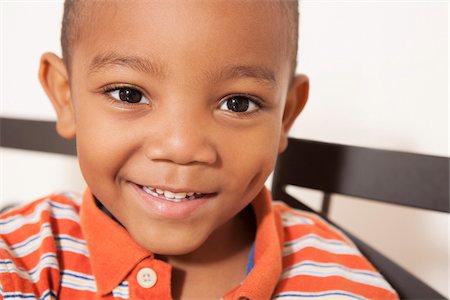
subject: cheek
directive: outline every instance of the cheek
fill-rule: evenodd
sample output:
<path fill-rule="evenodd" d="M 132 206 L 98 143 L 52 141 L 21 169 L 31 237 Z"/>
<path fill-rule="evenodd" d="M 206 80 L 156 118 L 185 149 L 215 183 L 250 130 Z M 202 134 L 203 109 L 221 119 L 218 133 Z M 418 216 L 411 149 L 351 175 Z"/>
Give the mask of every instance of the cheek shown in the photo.
<path fill-rule="evenodd" d="M 129 134 L 129 131 L 124 129 L 122 122 L 118 122 L 102 111 L 91 106 L 90 109 L 85 109 L 79 110 L 80 122 L 77 123 L 77 144 L 78 156 L 81 170 L 89 186 L 94 190 L 108 182 L 115 180 L 121 169 L 126 163 L 136 146 L 136 136 Z"/>
<path fill-rule="evenodd" d="M 278 152 L 278 147 L 280 136 L 279 126 L 274 122 L 268 122 L 264 125 L 241 134 L 233 138 L 234 142 L 228 144 L 226 153 L 224 156 L 224 164 L 231 174 L 227 177 L 234 178 L 237 180 L 230 180 L 236 185 L 240 185 L 244 188 L 256 189 L 258 191 L 262 186 L 274 167 Z"/>

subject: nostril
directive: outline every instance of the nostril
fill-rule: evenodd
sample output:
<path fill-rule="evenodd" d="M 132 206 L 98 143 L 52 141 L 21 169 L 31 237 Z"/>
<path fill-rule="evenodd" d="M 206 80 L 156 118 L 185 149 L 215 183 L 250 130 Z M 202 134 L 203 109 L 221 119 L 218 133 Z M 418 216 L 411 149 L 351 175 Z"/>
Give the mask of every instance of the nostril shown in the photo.
<path fill-rule="evenodd" d="M 218 156 L 217 150 L 211 143 L 195 141 L 184 142 L 180 141 L 156 141 L 150 141 L 145 147 L 145 155 L 150 161 L 169 162 L 181 165 L 189 165 L 201 163 L 204 164 L 212 164 L 216 163 Z"/>

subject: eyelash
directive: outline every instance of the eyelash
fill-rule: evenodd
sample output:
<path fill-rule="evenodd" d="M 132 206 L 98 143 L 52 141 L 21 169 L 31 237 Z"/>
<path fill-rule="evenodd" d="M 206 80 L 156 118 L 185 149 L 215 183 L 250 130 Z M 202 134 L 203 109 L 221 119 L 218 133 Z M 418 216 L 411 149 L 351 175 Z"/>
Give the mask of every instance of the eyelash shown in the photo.
<path fill-rule="evenodd" d="M 150 100 L 149 99 L 141 89 L 137 87 L 128 85 L 120 84 L 111 84 L 113 85 L 109 85 L 102 88 L 102 92 L 111 102 L 116 103 L 127 106 L 135 106 L 146 105 L 149 103 L 134 103 L 120 100 L 112 96 L 111 93 L 117 91 L 126 89 L 131 90 L 133 90 L 139 92 L 143 98 L 146 98 L 149 102 Z"/>
<path fill-rule="evenodd" d="M 218 106 L 219 107 L 220 107 L 228 101 L 232 99 L 233 98 L 243 98 L 254 104 L 256 107 L 256 109 L 250 111 L 240 112 L 226 111 L 232 114 L 236 115 L 240 117 L 246 117 L 253 114 L 259 112 L 263 107 L 264 109 L 264 102 L 257 97 L 249 94 L 245 94 L 241 93 L 242 94 L 236 93 L 238 94 L 231 94 L 227 96 L 221 98 L 221 100 Z"/>
<path fill-rule="evenodd" d="M 117 91 L 125 89 L 137 91 L 138 92 L 149 101 L 150 101 L 143 91 L 140 88 L 133 86 L 121 84 L 113 84 L 103 87 L 102 90 L 103 94 L 110 100 L 114 103 L 130 107 L 131 106 L 135 106 L 148 105 L 148 103 L 139 103 L 141 102 L 134 103 L 126 101 L 120 100 L 112 96 L 111 93 Z M 221 98 L 220 102 L 218 106 L 220 107 L 228 101 L 234 98 L 243 98 L 254 104 L 257 108 L 253 110 L 249 111 L 242 112 L 226 111 L 232 114 L 236 115 L 240 117 L 246 117 L 250 115 L 258 112 L 264 108 L 264 102 L 258 97 L 254 96 L 250 94 L 240 93 L 230 94 Z"/>

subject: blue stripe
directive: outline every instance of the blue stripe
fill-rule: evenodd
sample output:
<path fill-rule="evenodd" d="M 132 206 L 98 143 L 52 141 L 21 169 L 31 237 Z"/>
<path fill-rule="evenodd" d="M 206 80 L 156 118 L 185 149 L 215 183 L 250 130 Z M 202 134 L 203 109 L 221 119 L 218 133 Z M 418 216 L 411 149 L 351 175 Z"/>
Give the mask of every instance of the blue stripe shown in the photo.
<path fill-rule="evenodd" d="M 347 268 L 341 265 L 337 264 L 327 264 L 329 265 L 318 264 L 310 262 L 304 262 L 285 269 L 284 268 L 283 273 L 287 272 L 287 271 L 295 269 L 302 266 L 314 266 L 322 268 L 337 268 L 353 273 L 366 275 L 377 278 L 382 278 L 382 276 L 378 274 L 371 272 L 358 270 Z"/>
<path fill-rule="evenodd" d="M 9 263 L 11 265 L 20 272 L 26 273 L 30 275 L 34 275 L 34 273 L 39 272 L 41 272 L 44 268 L 53 266 L 58 268 L 59 266 L 57 263 L 53 262 L 42 263 L 42 261 L 49 257 L 57 259 L 56 255 L 52 253 L 47 253 L 39 258 L 38 264 L 33 269 L 29 270 L 19 267 L 11 260 L 7 259 L 3 260 L 0 260 L 0 264 L 2 264 L 6 266 L 6 270 L 12 270 L 8 266 Z M 35 269 L 34 271 L 32 270 Z"/>
<path fill-rule="evenodd" d="M 68 249 L 73 250 L 76 252 L 86 254 L 84 255 L 89 256 L 89 254 L 87 248 L 86 242 L 81 240 L 76 239 L 66 235 L 62 236 L 61 235 L 59 236 L 55 236 L 55 238 L 54 238 L 57 243 L 57 245 L 60 249 L 64 250 Z M 61 242 L 62 241 L 69 241 L 81 246 L 82 247 L 81 249 L 66 245 L 63 246 Z"/>
<path fill-rule="evenodd" d="M 70 276 L 78 278 L 87 280 L 92 281 L 94 282 L 94 278 L 92 277 L 85 276 L 77 274 L 72 273 L 67 271 L 62 271 L 61 274 L 64 275 Z"/>
<path fill-rule="evenodd" d="M 298 239 L 287 242 L 286 242 L 283 244 L 285 247 L 290 246 L 299 242 L 300 241 L 309 239 L 313 239 L 325 242 L 325 243 L 333 245 L 343 245 L 351 247 L 348 244 L 342 241 L 336 240 L 332 240 L 321 238 L 321 237 L 314 234 L 309 234 L 305 236 Z"/>
<path fill-rule="evenodd" d="M 68 210 L 74 212 L 78 214 L 78 211 L 73 208 L 74 207 L 69 206 L 54 202 L 50 201 L 49 200 L 49 205 L 55 208 L 63 209 L 64 210 Z"/>
<path fill-rule="evenodd" d="M 48 253 L 44 255 L 43 255 L 39 258 L 39 262 L 40 262 L 48 257 L 52 257 L 56 258 L 56 255 L 53 253 Z M 14 262 L 13 261 L 9 259 L 4 259 L 6 260 L 0 260 L 0 264 L 5 264 L 3 265 L 11 264 L 15 266 Z M 16 269 L 24 270 L 26 269 L 20 268 L 19 267 Z M 29 273 L 31 274 L 35 273 L 30 271 Z M 40 265 L 40 263 L 37 264 Z M 27 272 L 29 271 L 24 271 Z"/>
<path fill-rule="evenodd" d="M 81 285 L 72 283 L 65 282 L 63 281 L 61 285 L 65 287 L 74 289 L 78 290 L 87 291 L 95 292 L 97 291 L 95 287 L 89 287 L 85 285 Z"/>
<path fill-rule="evenodd" d="M 34 299 L 39 299 L 34 295 L 29 295 L 31 294 L 23 295 L 25 294 L 20 294 L 16 293 L 18 294 L 12 294 L 8 295 L 8 294 L 3 296 L 4 298 L 5 299 L 12 298 L 16 298 L 31 299 L 29 298 Z"/>
<path fill-rule="evenodd" d="M 360 300 L 364 300 L 364 298 L 359 297 L 353 294 L 342 292 L 336 292 L 316 293 L 299 293 L 294 292 L 290 293 L 286 293 L 275 295 L 272 299 L 287 297 L 295 297 L 314 298 L 326 296 L 345 296 Z"/>
<path fill-rule="evenodd" d="M 76 248 L 74 247 L 66 246 L 62 247 L 61 245 L 58 245 L 58 249 L 61 250 L 66 251 L 70 251 L 76 253 L 83 254 L 87 257 L 89 257 L 89 255 L 88 251 L 81 249 Z"/>
<path fill-rule="evenodd" d="M 64 210 L 68 210 L 78 214 L 78 212 L 72 207 L 66 205 L 58 204 L 53 202 L 49 199 L 46 199 L 42 201 L 42 203 L 37 205 L 31 214 L 27 215 L 21 215 L 23 214 L 16 215 L 7 219 L 6 221 L 0 220 L 0 225 L 6 225 L 17 220 L 18 219 L 22 218 L 29 219 L 35 217 L 38 212 L 41 208 L 44 203 L 47 204 L 52 207 L 57 208 Z M 43 210 L 48 210 L 44 208 Z"/>
<path fill-rule="evenodd" d="M 59 241 L 60 240 L 67 240 L 72 241 L 81 245 L 86 246 L 86 243 L 83 241 L 73 238 L 71 238 L 67 236 L 57 236 L 56 235 L 55 240 Z"/>
<path fill-rule="evenodd" d="M 0 221 L 0 225 L 5 225 L 11 222 L 12 222 L 17 219 L 23 216 L 21 215 L 19 216 L 15 216 L 6 220 L 7 221 Z"/>
<path fill-rule="evenodd" d="M 255 243 L 253 243 L 251 248 L 250 251 L 248 260 L 246 270 L 246 275 L 248 275 L 252 270 L 254 266 L 254 257 L 255 247 Z"/>
<path fill-rule="evenodd" d="M 129 293 L 124 293 L 112 290 L 114 291 L 112 291 L 113 297 L 120 297 L 127 298 L 129 297 Z"/>
<path fill-rule="evenodd" d="M 38 299 L 42 300 L 46 298 L 50 295 L 54 298 L 56 298 L 57 297 L 55 293 L 52 291 L 46 291 L 39 299 L 36 295 L 30 294 L 14 293 L 10 294 L 10 293 L 3 295 L 4 299 L 14 298 L 29 299 Z"/>
<path fill-rule="evenodd" d="M 44 255 L 41 257 L 40 258 L 37 267 L 35 271 L 29 271 L 28 273 L 31 275 L 32 275 L 38 271 L 41 271 L 44 267 L 51 266 L 59 267 L 58 264 L 52 263 L 48 263 L 41 265 L 41 261 L 48 257 L 53 257 L 57 259 L 56 255 L 52 253 L 47 253 L 49 254 Z M 27 272 L 27 271 L 23 269 L 22 270 L 26 272 Z M 39 270 L 40 268 L 38 267 L 41 267 L 41 270 Z"/>
<path fill-rule="evenodd" d="M 15 250 L 19 248 L 23 247 L 36 240 L 41 238 L 43 236 L 42 233 L 43 229 L 49 228 L 50 229 L 51 229 L 50 224 L 46 223 L 42 226 L 41 225 L 40 231 L 39 233 L 35 235 L 36 236 L 26 241 L 15 245 L 10 248 L 10 249 Z"/>

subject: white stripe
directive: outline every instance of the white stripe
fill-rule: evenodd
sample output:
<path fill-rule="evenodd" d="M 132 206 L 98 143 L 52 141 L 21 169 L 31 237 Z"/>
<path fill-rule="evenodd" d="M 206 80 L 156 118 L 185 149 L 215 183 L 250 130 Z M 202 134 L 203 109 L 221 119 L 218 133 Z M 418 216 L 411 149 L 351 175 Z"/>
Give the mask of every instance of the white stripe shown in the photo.
<path fill-rule="evenodd" d="M 37 250 L 40 248 L 46 238 L 51 238 L 53 244 L 55 238 L 58 248 L 64 251 L 77 253 L 89 257 L 89 256 L 86 244 L 84 241 L 64 234 L 53 236 L 53 233 L 49 223 L 42 223 L 39 233 L 36 234 L 23 241 L 13 245 L 9 246 L 2 240 L 0 240 L 0 247 L 6 250 L 11 256 L 16 257 L 24 257 Z"/>
<path fill-rule="evenodd" d="M 309 218 L 303 217 L 292 213 L 287 211 L 283 211 L 281 214 L 282 221 L 283 225 L 283 227 L 288 227 L 296 225 L 314 225 L 314 221 Z"/>
<path fill-rule="evenodd" d="M 82 196 L 80 193 L 71 191 L 58 191 L 60 192 L 55 192 L 56 195 L 61 194 L 72 200 L 78 206 L 80 206 L 82 201 Z"/>
<path fill-rule="evenodd" d="M 41 220 L 41 216 L 42 212 L 47 211 L 50 213 L 50 216 L 56 219 L 66 219 L 71 220 L 77 223 L 81 222 L 80 221 L 79 216 L 75 209 L 71 206 L 51 201 L 50 199 L 46 199 L 41 203 L 37 205 L 32 213 L 28 215 L 24 215 L 20 214 L 16 215 L 0 220 L 0 234 L 8 234 L 18 229 L 27 224 L 36 224 Z"/>
<path fill-rule="evenodd" d="M 112 296 L 116 298 L 129 299 L 129 291 L 128 282 L 126 281 L 124 281 L 117 287 L 112 290 Z"/>
<path fill-rule="evenodd" d="M 328 299 L 333 300 L 331 299 L 353 300 L 357 299 L 362 300 L 367 299 L 363 297 L 346 291 L 334 290 L 322 292 L 306 292 L 290 291 L 277 294 L 272 297 L 272 299 L 288 300 L 311 299 L 320 299 L 324 300 Z"/>
<path fill-rule="evenodd" d="M 346 279 L 352 281 L 364 284 L 378 287 L 393 291 L 389 284 L 384 279 L 381 275 L 375 272 L 364 270 L 347 268 L 347 267 L 337 264 L 331 263 L 321 263 L 310 261 L 304 261 L 284 270 L 282 274 L 281 279 L 291 278 L 297 276 L 308 276 L 323 277 L 338 276 Z"/>
<path fill-rule="evenodd" d="M 322 250 L 331 253 L 337 254 L 356 255 L 360 255 L 360 252 L 355 248 L 342 241 L 333 239 L 326 239 L 319 236 L 315 234 L 309 234 L 295 240 L 289 241 L 284 243 L 283 248 L 283 255 L 286 256 L 299 251 L 305 248 L 310 247 Z"/>
<path fill-rule="evenodd" d="M 319 220 L 319 221 L 323 223 L 323 226 L 326 226 L 329 231 L 336 234 L 343 239 L 349 244 L 353 245 L 356 248 L 352 240 L 349 239 L 342 231 L 331 224 L 316 213 L 290 208 L 293 212 L 299 215 L 303 215 L 305 217 L 310 218 L 313 220 L 314 218 Z M 317 225 L 321 227 L 317 222 L 313 222 Z M 287 207 L 288 207 L 285 203 L 281 204 Z"/>
<path fill-rule="evenodd" d="M 12 299 L 14 300 L 19 299 L 36 299 L 43 300 L 52 299 L 56 299 L 56 298 L 52 296 L 57 294 L 53 291 L 51 290 L 47 290 L 40 296 L 36 296 L 35 294 L 31 293 L 12 292 L 8 292 L 0 294 L 2 296 L 6 299 Z"/>
<path fill-rule="evenodd" d="M 85 241 L 80 239 L 75 238 L 69 235 L 63 234 L 62 234 L 55 237 L 56 244 L 58 249 L 64 252 L 72 252 L 84 255 L 84 256 L 89 257 L 89 254 L 87 246 Z"/>
<path fill-rule="evenodd" d="M 95 280 L 93 276 L 82 273 L 77 272 L 73 271 L 65 270 L 62 273 L 61 286 L 72 289 L 77 290 L 96 292 L 97 290 Z"/>
<path fill-rule="evenodd" d="M 40 274 L 43 270 L 47 268 L 51 268 L 59 270 L 58 262 L 55 254 L 51 253 L 46 253 L 40 257 L 39 261 L 35 267 L 28 271 L 20 267 L 18 267 L 10 260 L 0 260 L 0 273 L 15 273 L 22 278 L 27 280 L 33 283 L 37 283 L 40 278 Z"/>
<path fill-rule="evenodd" d="M 46 238 L 52 238 L 53 233 L 52 232 L 49 223 L 45 223 L 41 225 L 39 233 L 36 234 L 19 243 L 12 245 L 9 248 L 3 240 L 0 240 L 0 248 L 4 248 L 11 256 L 16 257 L 23 257 L 33 252 L 38 249 Z"/>

